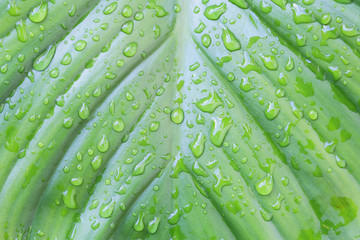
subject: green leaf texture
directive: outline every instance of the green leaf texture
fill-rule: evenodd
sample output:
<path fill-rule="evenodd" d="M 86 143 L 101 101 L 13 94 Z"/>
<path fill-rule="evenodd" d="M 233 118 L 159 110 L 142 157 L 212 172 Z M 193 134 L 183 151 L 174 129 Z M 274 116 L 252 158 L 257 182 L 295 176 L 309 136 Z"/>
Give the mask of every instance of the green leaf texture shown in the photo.
<path fill-rule="evenodd" d="M 205 239 L 277 239 L 301 240 L 324 239 L 360 239 L 360 0 L 142 0 L 2 0 L 0 7 L 0 239 Z"/>

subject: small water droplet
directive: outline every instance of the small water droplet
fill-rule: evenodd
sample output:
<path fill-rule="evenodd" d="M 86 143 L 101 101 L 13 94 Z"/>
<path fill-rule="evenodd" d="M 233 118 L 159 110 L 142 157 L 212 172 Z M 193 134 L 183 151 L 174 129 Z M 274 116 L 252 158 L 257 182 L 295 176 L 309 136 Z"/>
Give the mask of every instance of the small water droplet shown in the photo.
<path fill-rule="evenodd" d="M 276 102 L 278 101 L 272 101 L 268 103 L 265 113 L 265 115 L 268 120 L 272 120 L 276 118 L 279 114 L 280 110 L 280 105 Z"/>
<path fill-rule="evenodd" d="M 84 50 L 87 45 L 87 42 L 83 40 L 80 40 L 76 42 L 75 45 L 75 50 L 80 51 Z"/>
<path fill-rule="evenodd" d="M 102 204 L 99 210 L 99 216 L 102 218 L 110 218 L 112 215 L 115 209 L 115 202 L 110 199 L 109 201 Z"/>
<path fill-rule="evenodd" d="M 84 120 L 88 118 L 90 113 L 89 110 L 88 105 L 85 103 L 83 103 L 79 111 L 79 117 Z"/>
<path fill-rule="evenodd" d="M 205 135 L 201 132 L 200 132 L 195 139 L 189 146 L 193 154 L 196 158 L 199 158 L 203 153 L 205 149 L 205 145 L 206 139 Z"/>

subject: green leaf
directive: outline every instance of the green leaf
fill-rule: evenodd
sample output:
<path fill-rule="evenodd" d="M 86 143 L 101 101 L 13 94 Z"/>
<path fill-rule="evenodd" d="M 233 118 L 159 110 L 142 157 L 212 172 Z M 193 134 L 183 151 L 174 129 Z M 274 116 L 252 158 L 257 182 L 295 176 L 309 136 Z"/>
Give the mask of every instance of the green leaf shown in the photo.
<path fill-rule="evenodd" d="M 360 169 L 358 160 L 360 155 L 360 28 L 360 2 L 334 0 L 249 0 L 179 1 L 157 0 L 90 0 L 25 1 L 11 0 L 0 3 L 0 19 L 4 19 L 0 34 L 0 239 L 357 239 L 360 235 Z"/>

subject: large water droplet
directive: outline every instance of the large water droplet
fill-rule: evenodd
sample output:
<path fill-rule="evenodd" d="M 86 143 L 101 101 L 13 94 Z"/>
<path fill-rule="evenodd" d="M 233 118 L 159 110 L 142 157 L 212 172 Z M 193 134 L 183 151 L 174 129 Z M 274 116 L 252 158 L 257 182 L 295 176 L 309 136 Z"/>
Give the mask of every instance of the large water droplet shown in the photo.
<path fill-rule="evenodd" d="M 123 51 L 124 56 L 128 57 L 132 57 L 136 54 L 138 46 L 139 45 L 135 42 L 130 42 L 132 43 L 128 43 L 125 47 Z"/>
<path fill-rule="evenodd" d="M 232 52 L 233 51 L 239 50 L 241 49 L 241 45 L 239 41 L 233 33 L 227 28 L 223 28 L 222 31 L 222 35 L 221 37 L 223 42 L 226 49 Z"/>
<path fill-rule="evenodd" d="M 117 2 L 113 2 L 107 6 L 104 10 L 103 13 L 106 15 L 108 15 L 112 13 L 117 9 L 118 4 Z"/>
<path fill-rule="evenodd" d="M 222 3 L 218 5 L 214 5 L 208 6 L 205 10 L 204 15 L 210 20 L 215 20 L 219 19 L 221 15 L 225 13 L 227 9 L 227 7 L 225 3 Z"/>
<path fill-rule="evenodd" d="M 97 146 L 97 149 L 100 150 L 98 151 L 103 153 L 106 152 L 109 148 L 110 144 L 108 139 L 106 135 L 103 135 L 101 140 L 100 141 Z"/>
<path fill-rule="evenodd" d="M 115 202 L 110 199 L 110 201 L 103 203 L 101 207 L 100 206 L 99 215 L 101 218 L 110 218 L 112 215 L 115 209 Z"/>
<path fill-rule="evenodd" d="M 182 109 L 180 108 L 176 108 L 178 109 L 174 109 L 171 113 L 170 117 L 171 121 L 177 124 L 179 124 L 183 122 L 184 118 L 184 113 Z"/>
<path fill-rule="evenodd" d="M 221 146 L 228 132 L 232 126 L 233 120 L 229 117 L 213 117 L 210 131 L 210 139 L 213 144 L 218 147 L 222 147 Z"/>
<path fill-rule="evenodd" d="M 79 116 L 80 118 L 85 120 L 86 119 L 88 118 L 90 113 L 89 110 L 88 105 L 85 103 L 83 103 L 79 111 Z"/>
<path fill-rule="evenodd" d="M 223 102 L 216 92 L 210 92 L 208 96 L 204 98 L 201 99 L 195 103 L 198 108 L 202 111 L 204 112 L 213 113 L 216 109 L 218 107 L 223 105 Z"/>
<path fill-rule="evenodd" d="M 156 217 L 148 223 L 148 231 L 150 234 L 154 234 L 158 229 L 160 222 L 161 219 L 157 217 Z"/>
<path fill-rule="evenodd" d="M 275 101 L 272 101 L 268 103 L 265 113 L 265 115 L 268 120 L 272 120 L 276 118 L 279 114 L 280 110 L 280 108 L 279 104 Z"/>
<path fill-rule="evenodd" d="M 32 22 L 36 23 L 40 23 L 41 22 L 46 18 L 48 11 L 48 3 L 46 2 L 42 2 L 36 6 L 31 10 L 29 14 L 29 18 Z"/>
<path fill-rule="evenodd" d="M 272 175 L 269 174 L 263 179 L 259 181 L 255 184 L 255 188 L 257 192 L 261 195 L 267 195 L 271 193 L 273 189 L 273 184 Z"/>
<path fill-rule="evenodd" d="M 17 22 L 15 27 L 17 32 L 17 36 L 18 40 L 22 42 L 26 42 L 28 39 L 28 37 L 26 29 L 26 24 L 25 19 L 24 21 L 23 19 L 18 22 Z"/>
<path fill-rule="evenodd" d="M 205 136 L 201 131 L 197 136 L 195 140 L 189 145 L 191 150 L 192 150 L 193 155 L 197 158 L 199 158 L 203 153 L 205 149 L 205 144 L 206 138 Z"/>
<path fill-rule="evenodd" d="M 67 207 L 71 209 L 77 209 L 77 205 L 75 197 L 76 193 L 76 192 L 75 188 L 71 187 L 68 187 L 67 190 L 62 193 L 62 199 L 64 203 L 66 206 Z"/>
<path fill-rule="evenodd" d="M 36 58 L 33 64 L 33 68 L 38 71 L 41 71 L 46 69 L 50 64 L 54 56 L 56 51 L 56 46 L 54 45 L 50 45 L 47 50 L 42 53 L 41 55 Z"/>

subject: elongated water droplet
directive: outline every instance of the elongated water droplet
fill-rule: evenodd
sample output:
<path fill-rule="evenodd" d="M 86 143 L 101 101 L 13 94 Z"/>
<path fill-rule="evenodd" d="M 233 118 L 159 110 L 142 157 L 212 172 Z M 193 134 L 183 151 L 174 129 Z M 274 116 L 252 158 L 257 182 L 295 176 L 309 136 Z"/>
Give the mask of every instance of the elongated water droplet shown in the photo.
<path fill-rule="evenodd" d="M 168 223 L 172 225 L 174 225 L 179 221 L 181 216 L 182 216 L 183 212 L 181 210 L 177 209 L 173 212 L 172 212 L 168 218 Z"/>
<path fill-rule="evenodd" d="M 260 213 L 262 217 L 265 221 L 270 221 L 272 219 L 273 215 L 268 211 L 261 207 L 259 208 L 260 212 Z"/>
<path fill-rule="evenodd" d="M 109 148 L 110 144 L 108 139 L 106 135 L 103 135 L 101 140 L 100 141 L 97 146 L 97 149 L 100 150 L 98 151 L 103 153 L 106 152 Z"/>
<path fill-rule="evenodd" d="M 222 147 L 221 146 L 228 132 L 233 125 L 233 120 L 229 117 L 213 117 L 210 131 L 210 139 L 213 144 L 218 147 Z"/>
<path fill-rule="evenodd" d="M 151 234 L 157 233 L 156 232 L 158 229 L 160 222 L 161 219 L 157 217 L 156 217 L 148 223 L 148 232 Z"/>
<path fill-rule="evenodd" d="M 8 3 L 7 8 L 7 12 L 12 16 L 19 16 L 21 14 L 21 10 L 20 7 L 17 6 L 15 1 L 13 0 L 9 0 Z"/>
<path fill-rule="evenodd" d="M 76 192 L 75 188 L 71 187 L 68 187 L 68 189 L 62 193 L 62 199 L 64 203 L 66 206 L 67 207 L 71 209 L 77 209 L 77 203 L 75 197 L 76 196 Z"/>
<path fill-rule="evenodd" d="M 112 13 L 117 9 L 118 4 L 117 2 L 113 2 L 107 6 L 104 10 L 103 13 L 106 15 L 108 15 Z"/>
<path fill-rule="evenodd" d="M 79 111 L 79 116 L 80 118 L 85 120 L 86 119 L 89 117 L 89 109 L 87 104 L 85 103 L 83 103 Z"/>
<path fill-rule="evenodd" d="M 205 143 L 206 139 L 205 135 L 201 132 L 200 132 L 192 143 L 189 144 L 190 148 L 192 151 L 193 155 L 197 158 L 199 158 L 203 153 L 205 149 Z"/>
<path fill-rule="evenodd" d="M 28 39 L 28 37 L 26 29 L 26 24 L 25 20 L 22 19 L 18 22 L 17 22 L 15 27 L 17 32 L 17 36 L 18 40 L 22 42 L 26 42 Z"/>
<path fill-rule="evenodd" d="M 144 224 L 143 220 L 144 216 L 144 212 L 141 212 L 138 217 L 137 220 L 134 225 L 134 229 L 139 232 L 141 232 L 144 228 L 145 227 Z"/>
<path fill-rule="evenodd" d="M 103 203 L 99 210 L 99 216 L 102 218 L 110 218 L 112 215 L 115 209 L 115 202 L 110 199 L 110 201 Z"/>
<path fill-rule="evenodd" d="M 218 5 L 214 5 L 208 6 L 205 10 L 204 15 L 210 20 L 215 20 L 219 19 L 221 15 L 225 13 L 227 9 L 227 7 L 225 3 L 222 3 Z"/>
<path fill-rule="evenodd" d="M 50 45 L 47 50 L 43 52 L 40 56 L 37 57 L 33 64 L 33 68 L 38 71 L 41 71 L 46 69 L 50 64 L 54 56 L 56 51 L 56 46 L 54 45 Z"/>
<path fill-rule="evenodd" d="M 29 18 L 32 22 L 36 23 L 40 23 L 41 22 L 46 18 L 48 11 L 48 3 L 46 2 L 42 2 L 36 6 L 31 10 L 29 14 Z"/>
<path fill-rule="evenodd" d="M 99 156 L 95 156 L 91 163 L 91 165 L 94 171 L 98 170 L 100 167 L 102 163 L 102 157 L 98 155 Z"/>
<path fill-rule="evenodd" d="M 244 0 L 229 0 L 230 2 L 243 9 L 247 9 L 248 7 L 248 3 Z"/>
<path fill-rule="evenodd" d="M 223 28 L 222 31 L 222 35 L 221 37 L 223 42 L 226 49 L 232 52 L 241 49 L 241 45 L 239 41 L 233 33 L 227 28 Z"/>
<path fill-rule="evenodd" d="M 286 8 L 287 0 L 270 0 L 281 8 L 281 9 L 285 10 Z"/>
<path fill-rule="evenodd" d="M 337 156 L 335 156 L 336 162 L 336 163 L 338 166 L 338 167 L 342 168 L 346 168 L 347 165 L 345 160 L 340 158 Z"/>
<path fill-rule="evenodd" d="M 290 72 L 291 71 L 294 69 L 294 61 L 292 57 L 290 57 L 289 56 L 288 61 L 286 65 L 285 69 Z"/>

